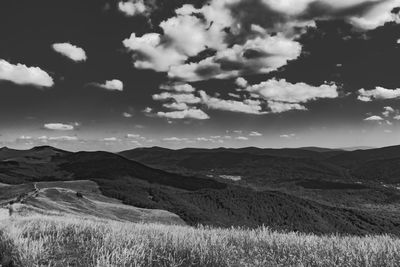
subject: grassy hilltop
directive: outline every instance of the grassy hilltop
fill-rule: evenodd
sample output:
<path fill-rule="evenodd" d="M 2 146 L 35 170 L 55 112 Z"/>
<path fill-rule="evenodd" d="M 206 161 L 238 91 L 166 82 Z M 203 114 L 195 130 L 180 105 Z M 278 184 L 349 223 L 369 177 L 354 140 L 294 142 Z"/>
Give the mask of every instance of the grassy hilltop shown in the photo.
<path fill-rule="evenodd" d="M 161 266 L 400 266 L 400 240 L 386 235 L 361 237 L 341 236 L 321 236 L 292 233 L 278 233 L 265 228 L 250 230 L 233 228 L 225 229 L 203 227 L 171 226 L 156 224 L 139 224 L 118 222 L 110 220 L 82 219 L 78 217 L 46 216 L 31 216 L 0 220 L 0 256 L 3 266 Z"/>

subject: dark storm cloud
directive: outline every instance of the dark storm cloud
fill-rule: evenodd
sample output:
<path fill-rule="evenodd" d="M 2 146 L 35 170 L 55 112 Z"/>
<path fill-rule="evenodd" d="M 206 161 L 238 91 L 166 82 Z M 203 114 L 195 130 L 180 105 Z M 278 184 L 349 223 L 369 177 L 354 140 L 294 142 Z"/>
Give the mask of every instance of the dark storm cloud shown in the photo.
<path fill-rule="evenodd" d="M 304 10 L 298 13 L 294 14 L 284 10 L 277 10 L 273 8 L 273 4 L 268 5 L 262 0 L 248 0 L 246 1 L 240 1 L 229 6 L 234 18 L 242 25 L 241 34 L 235 37 L 237 38 L 246 38 L 251 32 L 251 26 L 255 24 L 261 26 L 270 32 L 279 31 L 282 26 L 289 22 L 296 22 L 290 30 L 291 34 L 300 33 L 303 27 L 300 22 L 303 22 L 326 19 L 327 20 L 343 19 L 345 20 L 355 16 L 357 17 L 361 17 L 378 5 L 381 5 L 386 2 L 390 2 L 392 0 L 374 1 L 366 1 L 352 5 L 342 7 L 338 6 L 334 7 L 326 1 L 309 1 Z M 293 0 L 293 5 L 297 4 Z"/>
<path fill-rule="evenodd" d="M 240 22 L 243 27 L 242 34 L 250 33 L 251 25 L 255 24 L 261 26 L 266 29 L 274 29 L 277 24 L 286 22 L 289 18 L 288 16 L 280 12 L 274 10 L 269 7 L 261 0 L 249 0 L 247 1 L 240 1 L 237 3 L 230 5 L 229 7 L 235 19 Z"/>
<path fill-rule="evenodd" d="M 339 8 L 335 8 L 325 2 L 321 1 L 317 1 L 310 4 L 307 9 L 298 17 L 303 20 L 326 19 L 344 19 L 355 16 L 362 16 L 373 9 L 375 7 L 391 0 L 383 0 L 381 1 L 367 1 L 349 6 L 350 7 Z"/>

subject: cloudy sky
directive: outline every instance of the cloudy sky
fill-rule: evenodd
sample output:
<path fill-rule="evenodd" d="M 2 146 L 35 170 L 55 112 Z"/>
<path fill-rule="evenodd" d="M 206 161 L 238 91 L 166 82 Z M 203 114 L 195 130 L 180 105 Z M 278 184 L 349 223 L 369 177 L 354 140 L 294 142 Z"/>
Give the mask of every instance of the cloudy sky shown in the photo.
<path fill-rule="evenodd" d="M 0 146 L 27 148 L 38 145 L 50 145 L 72 150 L 120 150 L 143 146 L 184 147 L 243 147 L 247 146 L 280 147 L 320 146 L 327 147 L 380 146 L 400 144 L 400 0 L 122 0 L 36 0 L 2 0 L 0 6 Z"/>

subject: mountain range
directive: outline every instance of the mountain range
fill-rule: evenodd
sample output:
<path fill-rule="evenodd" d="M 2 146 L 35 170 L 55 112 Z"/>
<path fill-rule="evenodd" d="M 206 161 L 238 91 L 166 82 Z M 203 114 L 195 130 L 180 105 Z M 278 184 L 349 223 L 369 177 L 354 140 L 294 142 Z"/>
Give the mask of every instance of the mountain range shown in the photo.
<path fill-rule="evenodd" d="M 400 184 L 400 146 L 350 151 L 339 149 L 307 148 L 293 149 L 262 149 L 253 147 L 238 149 L 219 148 L 215 149 L 197 149 L 193 148 L 173 150 L 158 147 L 134 149 L 118 153 L 102 152 L 70 152 L 46 146 L 26 150 L 0 149 L 0 183 L 12 186 L 13 190 L 1 190 L 0 203 L 6 203 L 32 191 L 32 186 L 38 183 L 72 183 L 82 181 L 93 183 L 102 197 L 139 209 L 152 210 L 162 210 L 178 216 L 187 224 L 192 225 L 202 224 L 223 227 L 237 226 L 250 227 L 267 226 L 273 229 L 320 233 L 365 234 L 388 233 L 400 235 Z M 47 203 L 61 198 L 71 199 L 70 196 L 58 196 L 62 190 L 48 192 L 58 193 L 57 198 L 46 195 Z M 73 210 L 81 209 L 83 213 L 90 213 L 87 204 L 80 202 Z M 83 196 L 87 195 L 89 191 L 83 191 Z"/>

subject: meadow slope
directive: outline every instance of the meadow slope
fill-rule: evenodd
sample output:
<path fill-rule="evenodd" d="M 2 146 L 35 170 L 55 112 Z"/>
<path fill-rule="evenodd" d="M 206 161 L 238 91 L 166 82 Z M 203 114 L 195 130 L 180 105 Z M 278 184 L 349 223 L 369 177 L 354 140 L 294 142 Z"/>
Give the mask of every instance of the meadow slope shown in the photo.
<path fill-rule="evenodd" d="M 342 236 L 323 236 L 275 232 L 265 228 L 249 230 L 235 228 L 225 229 L 204 227 L 172 226 L 153 224 L 138 224 L 117 222 L 109 220 L 90 220 L 77 217 L 35 216 L 31 217 L 17 217 L 0 221 L 0 256 L 3 266 L 163 266 L 400 266 L 400 239 L 385 235 L 360 237 Z"/>

